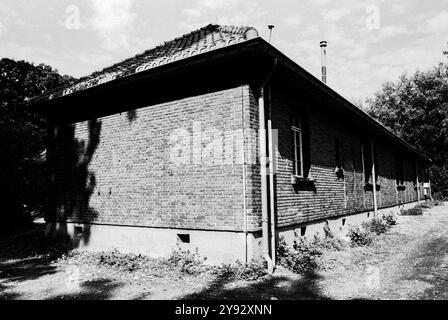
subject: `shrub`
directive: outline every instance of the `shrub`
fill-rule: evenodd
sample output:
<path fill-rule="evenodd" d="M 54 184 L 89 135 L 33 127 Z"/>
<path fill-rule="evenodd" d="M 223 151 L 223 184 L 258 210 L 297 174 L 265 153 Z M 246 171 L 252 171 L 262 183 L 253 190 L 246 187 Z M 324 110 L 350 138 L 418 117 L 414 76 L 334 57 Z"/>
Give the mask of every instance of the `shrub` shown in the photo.
<path fill-rule="evenodd" d="M 390 227 L 388 223 L 384 220 L 379 218 L 374 218 L 367 222 L 364 222 L 363 224 L 364 228 L 369 231 L 378 235 L 379 235 L 386 232 L 389 228 Z"/>
<path fill-rule="evenodd" d="M 397 220 L 395 215 L 391 212 L 391 213 L 383 215 L 382 218 L 387 224 L 387 225 L 392 226 L 397 224 Z"/>
<path fill-rule="evenodd" d="M 137 254 L 130 254 L 120 253 L 116 248 L 112 251 L 102 252 L 98 253 L 97 259 L 99 265 L 103 265 L 110 266 L 116 268 L 120 270 L 127 271 L 131 272 L 141 268 L 148 263 L 149 258 L 140 254 L 136 255 Z"/>
<path fill-rule="evenodd" d="M 349 229 L 348 235 L 351 241 L 352 245 L 360 246 L 364 246 L 369 245 L 372 243 L 373 239 L 373 234 L 370 230 L 366 229 L 362 226 L 358 226 L 360 227 L 356 227 Z"/>
<path fill-rule="evenodd" d="M 318 232 L 314 237 L 312 244 L 317 247 L 323 250 L 334 250 L 339 251 L 343 250 L 346 246 L 346 242 L 343 240 L 339 238 L 332 236 L 334 237 L 327 237 L 322 239 L 319 235 Z"/>
<path fill-rule="evenodd" d="M 313 242 L 309 242 L 305 239 L 296 235 L 295 236 L 294 244 L 292 248 L 287 245 L 283 237 L 281 237 L 277 249 L 277 253 L 279 260 L 279 264 L 295 273 L 298 273 L 302 274 L 310 272 L 320 268 L 322 264 L 320 258 L 323 253 L 321 248 Z"/>
<path fill-rule="evenodd" d="M 218 277 L 223 277 L 227 279 L 234 280 L 241 280 L 252 281 L 257 280 L 267 275 L 267 269 L 266 262 L 254 259 L 247 263 L 244 263 L 238 260 L 233 264 L 221 264 L 223 265 L 213 267 L 211 273 Z"/>
<path fill-rule="evenodd" d="M 406 210 L 402 211 L 401 214 L 401 215 L 408 216 L 413 216 L 422 215 L 423 213 L 423 207 L 421 205 L 417 205 L 416 207 Z"/>
<path fill-rule="evenodd" d="M 168 265 L 177 270 L 183 273 L 191 275 L 198 274 L 203 272 L 207 269 L 205 265 L 206 258 L 200 256 L 196 248 L 196 252 L 192 252 L 189 250 L 184 250 L 180 247 L 177 247 L 166 260 Z"/>

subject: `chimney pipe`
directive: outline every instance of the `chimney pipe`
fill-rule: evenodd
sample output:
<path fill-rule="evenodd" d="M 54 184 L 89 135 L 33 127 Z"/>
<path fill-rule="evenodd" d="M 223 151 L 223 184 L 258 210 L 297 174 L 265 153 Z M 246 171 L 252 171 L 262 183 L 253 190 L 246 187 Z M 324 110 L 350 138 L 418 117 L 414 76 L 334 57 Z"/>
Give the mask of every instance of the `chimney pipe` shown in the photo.
<path fill-rule="evenodd" d="M 268 25 L 269 33 L 269 42 L 268 40 L 269 44 L 271 42 L 272 32 L 272 31 L 275 26 L 273 25 Z"/>
<path fill-rule="evenodd" d="M 326 83 L 327 82 L 326 65 L 326 53 L 327 41 L 321 41 L 320 43 L 321 51 L 321 55 L 322 73 L 322 82 Z"/>

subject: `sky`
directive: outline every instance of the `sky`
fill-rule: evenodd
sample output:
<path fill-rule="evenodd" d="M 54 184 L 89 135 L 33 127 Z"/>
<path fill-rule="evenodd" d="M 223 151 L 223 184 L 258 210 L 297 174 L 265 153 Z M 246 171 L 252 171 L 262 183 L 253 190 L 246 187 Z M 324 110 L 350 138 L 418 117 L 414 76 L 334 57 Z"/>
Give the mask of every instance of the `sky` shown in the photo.
<path fill-rule="evenodd" d="M 327 84 L 343 96 L 353 102 L 361 102 L 375 93 L 385 81 L 396 80 L 402 74 L 428 69 L 439 62 L 448 60 L 441 52 L 448 50 L 448 0 L 277 0 L 273 1 L 259 0 L 175 0 L 0 0 L 0 58 L 4 57 L 51 65 L 61 73 L 79 77 L 84 76 L 211 23 L 252 26 L 258 30 L 260 36 L 268 41 L 269 35 L 267 24 L 275 25 L 270 43 L 319 79 L 321 63 L 319 42 L 327 40 Z"/>

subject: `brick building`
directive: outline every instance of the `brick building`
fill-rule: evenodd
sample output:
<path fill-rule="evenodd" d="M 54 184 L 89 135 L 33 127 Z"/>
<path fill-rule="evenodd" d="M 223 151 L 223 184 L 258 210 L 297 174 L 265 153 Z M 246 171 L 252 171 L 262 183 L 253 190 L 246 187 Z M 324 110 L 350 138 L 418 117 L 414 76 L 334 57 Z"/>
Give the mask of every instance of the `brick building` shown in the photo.
<path fill-rule="evenodd" d="M 178 244 L 197 249 L 212 262 L 242 260 L 263 255 L 269 260 L 276 259 L 272 247 L 280 234 L 291 241 L 293 232 L 308 236 L 321 231 L 326 220 L 333 231 L 342 232 L 350 225 L 379 214 L 413 204 L 428 195 L 428 158 L 311 75 L 259 36 L 255 28 L 209 25 L 79 80 L 72 86 L 59 89 L 32 100 L 32 108 L 49 119 L 47 158 L 49 185 L 46 220 L 49 234 L 68 236 L 82 247 L 97 249 L 115 248 L 158 256 L 167 254 Z"/>

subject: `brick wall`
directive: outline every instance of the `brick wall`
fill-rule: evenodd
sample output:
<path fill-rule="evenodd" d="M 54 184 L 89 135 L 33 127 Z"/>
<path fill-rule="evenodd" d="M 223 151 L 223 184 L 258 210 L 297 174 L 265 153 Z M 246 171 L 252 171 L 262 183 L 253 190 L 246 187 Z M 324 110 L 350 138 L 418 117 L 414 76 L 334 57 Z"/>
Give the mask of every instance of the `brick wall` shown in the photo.
<path fill-rule="evenodd" d="M 50 165 L 51 189 L 46 217 L 48 221 L 89 222 L 104 224 L 211 230 L 258 231 L 261 227 L 260 165 L 258 161 L 258 101 L 250 86 L 242 86 L 211 93 L 66 125 L 50 126 L 47 156 Z M 272 127 L 278 131 L 276 190 L 278 226 L 282 227 L 373 209 L 372 190 L 365 190 L 366 177 L 371 182 L 370 174 L 365 175 L 361 153 L 362 131 L 318 107 L 321 102 L 311 100 L 296 90 L 282 86 L 272 89 Z M 376 145 L 378 176 L 381 187 L 378 193 L 379 208 L 416 200 L 415 177 L 415 159 L 403 153 L 404 190 L 397 191 L 395 154 L 397 148 L 378 138 Z M 289 183 L 293 171 L 293 155 L 290 114 L 306 117 L 309 130 L 308 138 L 310 166 L 309 175 L 315 179 L 314 184 L 304 184 L 294 187 Z M 341 142 L 343 153 L 344 179 L 338 179 L 335 173 L 335 137 Z M 243 139 L 245 160 L 246 200 L 243 193 Z M 246 224 L 244 220 L 244 201 L 246 201 Z M 364 157 L 370 157 L 369 150 L 364 150 Z M 424 174 L 422 166 L 420 188 Z"/>
<path fill-rule="evenodd" d="M 373 194 L 372 189 L 365 189 L 366 182 L 372 182 L 370 173 L 371 167 L 363 168 L 361 145 L 365 134 L 364 130 L 358 129 L 352 124 L 348 124 L 342 119 L 320 107 L 321 101 L 306 98 L 304 93 L 294 89 L 274 85 L 272 89 L 272 114 L 273 128 L 278 129 L 278 139 L 276 189 L 278 223 L 279 227 L 292 225 L 369 210 L 373 210 Z M 417 200 L 417 193 L 415 187 L 415 158 L 403 151 L 404 184 L 406 189 L 397 191 L 395 156 L 398 148 L 379 137 L 375 142 L 377 177 L 380 187 L 377 196 L 379 209 L 400 203 L 409 202 Z M 294 154 L 292 145 L 291 120 L 292 114 L 306 119 L 309 131 L 309 151 L 310 167 L 309 174 L 315 181 L 314 183 L 302 182 L 295 186 L 291 185 L 290 180 L 291 176 L 294 172 L 293 165 Z M 338 179 L 335 173 L 336 162 L 335 149 L 336 137 L 342 145 L 342 154 L 344 173 L 344 179 Z M 370 157 L 370 150 L 364 150 L 364 157 Z M 367 169 L 369 173 L 365 175 Z"/>
<path fill-rule="evenodd" d="M 250 156 L 256 154 L 257 137 L 255 133 L 258 121 L 255 101 L 249 95 L 248 85 L 162 104 L 150 106 L 127 112 L 84 121 L 68 125 L 56 125 L 49 129 L 50 139 L 48 154 L 53 180 L 47 220 L 62 220 L 74 222 L 91 222 L 108 224 L 216 230 L 240 230 L 244 229 L 242 146 L 242 110 L 244 110 L 247 161 L 246 169 L 247 201 L 247 229 L 258 228 L 260 217 L 257 197 L 250 196 L 259 194 L 259 178 L 252 173 L 259 167 Z"/>

